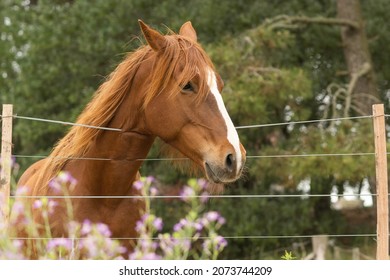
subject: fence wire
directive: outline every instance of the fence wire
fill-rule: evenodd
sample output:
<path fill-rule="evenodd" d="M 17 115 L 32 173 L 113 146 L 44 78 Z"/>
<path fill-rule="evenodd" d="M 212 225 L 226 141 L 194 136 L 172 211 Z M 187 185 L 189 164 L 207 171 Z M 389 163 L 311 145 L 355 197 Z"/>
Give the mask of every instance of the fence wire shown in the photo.
<path fill-rule="evenodd" d="M 247 159 L 278 158 L 294 158 L 317 157 L 329 157 L 352 156 L 374 156 L 375 152 L 360 152 L 358 153 L 326 153 L 304 154 L 291 154 L 269 155 L 252 155 L 247 156 Z M 334 197 L 349 196 L 345 194 L 294 194 L 290 195 L 208 195 L 207 198 L 275 198 L 312 197 Z M 262 124 L 243 126 L 237 126 L 236 129 L 256 128 L 274 126 L 298 124 L 305 124 L 319 122 L 337 121 L 372 118 L 372 115 L 367 115 L 365 116 L 335 118 L 300 121 L 294 121 L 279 123 Z M 16 158 L 36 158 L 43 159 L 47 158 L 54 159 L 83 160 L 108 161 L 114 160 L 116 159 L 104 158 L 82 157 L 53 157 L 49 155 L 12 155 Z M 35 118 L 15 115 L 14 118 L 37 121 L 68 125 L 73 125 L 91 128 L 121 131 L 120 129 L 91 126 L 87 125 L 40 118 Z M 129 198 L 137 199 L 144 198 L 178 199 L 182 196 L 175 195 L 171 196 L 107 196 L 69 196 L 67 197 L 76 199 L 81 198 L 116 198 L 118 199 Z M 187 158 L 144 158 L 140 159 L 123 159 L 127 161 L 179 161 L 190 160 Z M 31 198 L 41 198 L 45 197 L 54 199 L 63 198 L 63 196 L 28 196 Z M 351 194 L 350 196 L 365 196 L 365 194 Z M 26 198 L 26 196 L 18 196 L 14 195 L 13 198 Z M 191 198 L 199 198 L 203 196 L 191 196 Z M 366 194 L 369 196 L 376 196 L 376 194 Z"/>
<path fill-rule="evenodd" d="M 17 158 L 21 158 L 52 159 L 56 159 L 79 160 L 104 161 L 130 161 L 128 162 L 135 161 L 184 161 L 191 160 L 188 158 L 149 158 L 127 159 L 118 159 L 104 158 L 82 157 L 62 157 L 46 155 L 21 155 L 13 155 L 13 157 Z M 372 152 L 368 152 L 366 153 L 340 153 L 318 154 L 295 154 L 287 155 L 289 154 L 271 155 L 258 155 L 248 156 L 245 158 L 250 159 L 275 158 L 294 158 L 317 157 L 331 157 L 354 156 L 373 156 L 376 154 Z"/>
<path fill-rule="evenodd" d="M 323 197 L 354 197 L 377 196 L 377 194 L 365 193 L 360 194 L 255 194 L 239 195 L 241 194 L 233 195 L 213 195 L 209 194 L 199 195 L 187 195 L 184 197 L 181 195 L 136 195 L 132 196 L 110 195 L 79 195 L 75 196 L 69 195 L 11 195 L 10 198 L 33 198 L 40 199 L 44 198 L 51 199 L 63 199 L 67 198 L 76 199 L 146 199 L 177 199 L 206 198 L 210 199 L 223 198 L 300 198 Z"/>
<path fill-rule="evenodd" d="M 298 198 L 321 197 L 342 197 L 351 196 L 355 197 L 370 196 L 377 196 L 377 194 L 280 194 L 276 195 L 270 194 L 262 195 L 207 195 L 207 198 Z M 372 115 L 365 115 L 367 116 L 347 117 L 297 121 L 293 121 L 276 123 L 236 126 L 236 130 L 278 126 L 303 124 L 320 123 L 334 121 L 352 120 L 361 119 L 372 118 Z M 372 156 L 376 154 L 372 152 L 361 152 L 359 153 L 353 153 L 301 154 L 265 155 L 257 155 L 247 156 L 248 159 L 275 158 L 317 157 L 359 156 Z M 121 132 L 123 130 L 116 128 L 102 127 L 55 120 L 14 115 L 13 118 L 27 120 L 58 124 L 70 126 L 77 126 L 96 129 Z M 225 239 L 286 239 L 311 238 L 319 235 L 279 235 L 271 236 L 249 235 L 243 236 L 224 236 Z M 154 196 L 67 196 L 67 198 L 81 199 L 84 198 L 116 198 L 121 199 L 125 198 L 140 199 L 148 198 L 173 199 L 182 199 L 181 195 L 156 195 Z M 377 233 L 365 233 L 361 234 L 326 234 L 330 238 L 350 237 L 376 237 Z M 145 158 L 143 159 L 134 159 L 128 161 L 150 161 L 183 160 L 188 160 L 188 158 Z M 65 196 L 33 196 L 11 195 L 10 198 L 39 198 L 56 199 L 65 198 Z M 113 160 L 108 158 L 65 157 L 70 160 L 99 160 L 106 161 Z M 14 155 L 15 158 L 59 158 L 42 155 Z M 36 239 L 35 240 L 53 239 L 54 238 L 44 237 L 36 238 L 30 237 L 22 238 L 17 237 L 9 239 L 18 240 Z M 133 237 L 135 238 L 112 238 L 122 240 L 141 240 L 146 238 Z M 200 194 L 199 196 L 188 196 L 188 198 L 205 198 Z M 72 238 L 62 237 L 63 238 L 76 240 L 85 238 Z M 199 239 L 207 239 L 210 237 L 199 237 Z M 158 237 L 152 237 L 148 239 L 158 239 Z M 192 237 L 184 238 L 181 239 L 192 239 Z M 4 117 L 0 115 L 0 121 Z M 389 117 L 390 115 L 385 115 L 385 117 Z"/>
<path fill-rule="evenodd" d="M 364 115 L 366 116 L 346 117 L 335 118 L 321 119 L 314 120 L 296 121 L 283 122 L 277 123 L 261 124 L 249 125 L 241 126 L 237 126 L 236 129 L 241 129 L 258 128 L 267 127 L 278 126 L 289 125 L 302 124 L 317 123 L 333 121 L 351 120 L 360 119 L 371 118 L 374 116 L 370 115 Z"/>
<path fill-rule="evenodd" d="M 251 155 L 247 156 L 247 159 L 276 158 L 286 158 L 309 157 L 328 157 L 351 156 L 372 156 L 376 154 L 372 152 L 361 152 L 357 153 L 332 153 L 298 154 L 291 154 L 269 155 Z M 346 117 L 322 119 L 298 121 L 293 121 L 277 123 L 260 124 L 241 126 L 237 126 L 236 129 L 243 129 L 267 127 L 275 126 L 288 125 L 303 124 L 336 121 L 350 120 L 372 118 L 372 115 L 365 115 L 367 116 Z M 29 117 L 17 115 L 12 116 L 17 119 L 20 119 L 36 121 L 52 123 L 65 125 L 76 126 L 98 129 L 113 131 L 122 131 L 121 129 L 115 128 L 93 126 L 85 124 L 81 124 L 41 118 Z M 14 155 L 15 158 L 41 158 L 39 159 L 47 158 L 58 159 L 81 160 L 110 161 L 115 159 L 105 158 L 81 157 L 52 157 L 49 155 Z M 188 158 L 141 158 L 136 159 L 124 159 L 128 161 L 177 161 L 188 160 Z M 390 116 L 389 114 L 384 116 Z"/>
<path fill-rule="evenodd" d="M 14 115 L 13 118 L 17 119 L 21 119 L 35 121 L 50 123 L 61 124 L 61 125 L 76 126 L 88 128 L 99 129 L 103 130 L 116 131 L 122 131 L 121 129 L 105 127 L 94 126 L 86 124 L 80 124 L 76 123 L 53 120 L 40 118 L 28 117 L 24 116 Z"/>
<path fill-rule="evenodd" d="M 378 235 L 374 233 L 364 233 L 360 234 L 324 234 L 302 235 L 277 235 L 271 236 L 253 235 L 231 236 L 224 236 L 225 239 L 294 239 L 307 238 L 311 238 L 315 237 L 319 235 L 325 235 L 331 238 L 356 237 L 375 237 Z M 57 238 L 49 237 L 11 237 L 10 240 L 43 240 L 58 239 L 81 240 L 87 239 L 89 237 L 61 237 Z M 123 240 L 159 240 L 159 237 L 112 237 L 112 239 Z M 192 240 L 194 237 L 178 237 L 174 239 L 181 240 Z M 196 238 L 202 240 L 210 239 L 210 237 L 200 236 Z"/>
<path fill-rule="evenodd" d="M 372 118 L 374 115 L 363 115 L 365 116 L 345 117 L 334 118 L 320 119 L 309 120 L 295 121 L 291 121 L 275 123 L 261 124 L 248 125 L 238 126 L 234 127 L 237 129 L 244 129 L 257 128 L 268 127 L 288 125 L 305 124 L 316 123 L 320 123 L 334 121 L 352 120 L 361 119 Z M 16 119 L 20 119 L 27 120 L 42 122 L 58 124 L 70 126 L 78 126 L 82 127 L 98 129 L 114 131 L 123 131 L 118 128 L 114 128 L 94 126 L 86 124 L 82 124 L 71 122 L 56 120 L 41 118 L 32 117 L 16 115 L 11 116 Z M 390 115 L 385 115 L 386 117 L 390 116 Z M 3 118 L 1 114 L 0 116 L 2 118 Z"/>

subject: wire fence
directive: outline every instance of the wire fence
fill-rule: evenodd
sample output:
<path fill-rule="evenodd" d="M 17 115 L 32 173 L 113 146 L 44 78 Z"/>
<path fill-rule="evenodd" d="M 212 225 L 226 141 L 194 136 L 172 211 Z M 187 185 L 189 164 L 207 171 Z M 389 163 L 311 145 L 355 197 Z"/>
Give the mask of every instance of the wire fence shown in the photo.
<path fill-rule="evenodd" d="M 303 199 L 308 198 L 331 197 L 350 197 L 354 198 L 359 197 L 374 197 L 378 194 L 368 194 L 362 193 L 364 194 L 291 194 L 259 195 L 255 194 L 245 195 L 189 195 L 185 197 L 186 199 L 190 198 L 203 199 L 207 198 L 209 199 L 228 198 L 226 199 L 239 198 L 301 198 Z M 183 196 L 179 195 L 136 195 L 128 196 L 106 195 L 102 196 L 96 195 L 87 195 L 79 196 L 65 195 L 67 196 L 61 195 L 11 195 L 10 198 L 34 198 L 39 199 L 43 198 L 52 199 L 63 199 L 67 198 L 76 199 L 146 199 L 183 199 Z"/>
<path fill-rule="evenodd" d="M 262 124 L 251 125 L 241 126 L 237 126 L 236 129 L 260 128 L 266 127 L 281 126 L 288 125 L 305 124 L 320 123 L 334 121 L 338 121 L 351 120 L 362 119 L 371 118 L 374 116 L 370 115 L 364 115 L 366 116 L 346 117 L 335 118 L 319 119 L 314 120 L 294 121 L 276 123 Z"/>
<path fill-rule="evenodd" d="M 236 129 L 246 129 L 267 127 L 288 125 L 305 124 L 319 123 L 335 121 L 354 120 L 372 118 L 372 115 L 364 115 L 366 116 L 346 117 L 322 119 L 296 121 L 282 122 L 278 123 L 260 124 L 241 126 L 236 126 Z M 267 155 L 249 155 L 245 158 L 250 159 L 273 158 L 286 158 L 309 157 L 331 157 L 354 156 L 374 156 L 375 152 L 357 152 L 355 153 L 325 153 L 303 154 L 289 154 Z M 121 132 L 122 130 L 118 128 L 102 127 L 63 121 L 40 118 L 22 116 L 18 115 L 13 115 L 12 118 L 27 120 L 72 126 L 76 126 L 95 129 Z M 16 158 L 38 158 L 42 159 L 45 158 L 58 159 L 81 160 L 110 161 L 114 159 L 106 158 L 78 157 L 52 157 L 49 155 L 22 155 L 12 155 Z M 182 157 L 180 158 L 146 158 L 126 159 L 126 161 L 176 161 L 189 160 L 188 158 Z M 387 117 L 390 115 L 384 115 Z"/>
<path fill-rule="evenodd" d="M 261 124 L 238 126 L 234 127 L 237 129 L 241 129 L 258 128 L 278 126 L 288 125 L 305 124 L 319 123 L 335 121 L 353 120 L 362 119 L 372 118 L 374 115 L 363 115 L 365 116 L 345 117 L 334 118 L 318 119 L 310 120 L 292 121 L 275 123 Z M 68 126 L 77 126 L 96 129 L 116 131 L 121 132 L 122 130 L 118 128 L 105 127 L 95 126 L 90 125 L 71 122 L 41 118 L 32 117 L 17 115 L 17 114 L 12 116 L 12 118 L 17 119 L 29 120 L 34 121 L 50 123 L 56 124 L 60 124 Z M 389 117 L 390 115 L 385 115 L 385 117 Z M 1 114 L 0 118 L 4 118 Z"/>
<path fill-rule="evenodd" d="M 88 128 L 104 130 L 113 131 L 122 131 L 121 129 L 115 128 L 104 127 L 88 125 L 89 124 L 82 124 L 70 122 L 61 121 L 48 119 L 40 118 L 28 117 L 24 116 L 14 115 L 13 118 L 17 119 L 21 119 L 35 121 L 50 123 L 65 125 L 70 126 L 76 126 Z"/>
<path fill-rule="evenodd" d="M 336 194 L 255 194 L 241 195 L 207 195 L 208 198 L 222 198 L 226 199 L 233 198 L 297 198 L 330 197 L 358 197 L 369 196 L 374 197 L 378 195 L 374 193 L 364 194 Z M 329 122 L 333 122 L 373 118 L 372 114 L 367 116 L 347 117 L 308 120 L 281 122 L 277 123 L 259 124 L 240 126 L 235 126 L 238 130 L 259 128 L 281 126 L 300 125 Z M 261 155 L 248 155 L 246 159 L 286 158 L 330 157 L 360 156 L 375 156 L 375 152 L 356 152 L 354 153 L 329 153 L 297 154 Z M 110 131 L 123 132 L 118 128 L 92 126 L 92 125 L 40 118 L 30 117 L 15 115 L 11 116 L 16 119 L 58 124 L 69 126 L 75 126 Z M 126 198 L 137 199 L 145 198 L 170 199 L 179 199 L 183 197 L 179 195 L 154 195 L 152 196 L 67 196 L 68 198 L 79 199 L 99 199 L 103 198 L 112 199 L 122 199 Z M 225 239 L 288 239 L 311 238 L 317 235 L 275 235 L 271 236 L 251 235 L 241 236 L 224 236 Z M 327 234 L 327 236 L 332 238 L 347 237 L 370 237 L 374 238 L 378 235 L 375 233 L 363 233 L 361 234 Z M 190 160 L 187 158 L 144 158 L 140 159 L 125 159 L 128 161 L 179 161 Z M 35 196 L 11 195 L 12 198 L 34 198 L 38 199 L 42 198 L 55 199 L 61 199 L 65 196 Z M 55 159 L 60 157 L 53 157 L 49 155 L 21 155 L 15 154 L 14 158 L 35 158 L 39 159 L 50 158 Z M 109 161 L 114 159 L 106 158 L 76 157 L 66 157 L 66 159 L 73 160 L 82 160 Z M 141 238 L 115 238 L 118 239 L 137 240 Z M 201 198 L 204 196 L 200 195 L 198 196 L 188 196 L 191 198 Z M 44 238 L 25 238 L 28 239 L 46 239 Z M 390 115 L 385 115 L 385 117 L 389 117 Z M 25 239 L 17 237 L 16 239 Z M 6 117 L 0 116 L 1 119 Z M 201 239 L 204 237 L 198 237 Z"/>
<path fill-rule="evenodd" d="M 225 239 L 283 239 L 292 239 L 309 238 L 313 238 L 319 235 L 280 235 L 270 236 L 248 235 L 242 236 L 224 236 Z M 375 237 L 378 235 L 375 233 L 365 233 L 361 234 L 327 234 L 328 237 L 333 238 L 356 237 Z M 158 240 L 160 237 L 150 237 L 146 238 L 132 237 L 115 237 L 115 239 L 122 240 L 143 240 L 147 239 L 152 240 Z M 29 240 L 33 239 L 35 240 L 39 240 L 56 239 L 51 237 L 33 237 L 35 238 L 27 237 L 11 237 L 11 239 L 16 240 Z M 82 240 L 87 238 L 85 237 L 59 237 L 62 239 L 67 239 Z M 188 240 L 193 238 L 191 237 L 175 237 L 175 239 L 180 240 Z M 208 239 L 210 237 L 201 236 L 196 237 L 201 240 Z"/>

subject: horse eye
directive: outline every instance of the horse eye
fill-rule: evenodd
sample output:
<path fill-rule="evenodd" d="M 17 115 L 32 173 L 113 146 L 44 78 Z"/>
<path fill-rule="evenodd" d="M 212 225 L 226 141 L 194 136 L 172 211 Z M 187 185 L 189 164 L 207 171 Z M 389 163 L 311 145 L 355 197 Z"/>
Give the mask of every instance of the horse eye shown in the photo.
<path fill-rule="evenodd" d="M 188 82 L 182 89 L 184 91 L 188 91 L 186 92 L 193 91 L 194 91 L 194 89 L 191 83 L 192 82 Z"/>

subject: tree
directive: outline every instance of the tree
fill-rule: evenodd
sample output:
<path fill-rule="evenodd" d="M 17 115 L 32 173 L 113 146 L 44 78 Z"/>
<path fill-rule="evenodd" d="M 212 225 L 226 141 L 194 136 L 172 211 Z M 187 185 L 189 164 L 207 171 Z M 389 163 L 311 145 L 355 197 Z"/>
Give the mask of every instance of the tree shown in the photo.
<path fill-rule="evenodd" d="M 368 41 L 365 30 L 365 24 L 363 19 L 359 0 L 337 0 L 337 6 L 338 18 L 352 21 L 358 23 L 358 28 L 354 28 L 350 26 L 342 27 L 341 30 L 341 35 L 345 59 L 351 81 L 349 87 L 346 98 L 345 111 L 348 114 L 352 103 L 355 102 L 355 111 L 360 114 L 365 115 L 370 115 L 372 112 L 372 105 L 379 102 L 379 96 L 375 79 L 374 68 L 368 46 Z"/>

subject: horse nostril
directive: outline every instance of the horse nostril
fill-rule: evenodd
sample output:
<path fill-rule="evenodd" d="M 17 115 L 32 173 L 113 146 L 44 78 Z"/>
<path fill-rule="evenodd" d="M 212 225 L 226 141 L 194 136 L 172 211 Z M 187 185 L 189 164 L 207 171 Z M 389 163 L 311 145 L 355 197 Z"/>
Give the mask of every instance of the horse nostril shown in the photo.
<path fill-rule="evenodd" d="M 230 172 L 233 171 L 234 167 L 234 164 L 235 160 L 233 155 L 232 154 L 228 154 L 226 158 L 226 166 Z"/>

